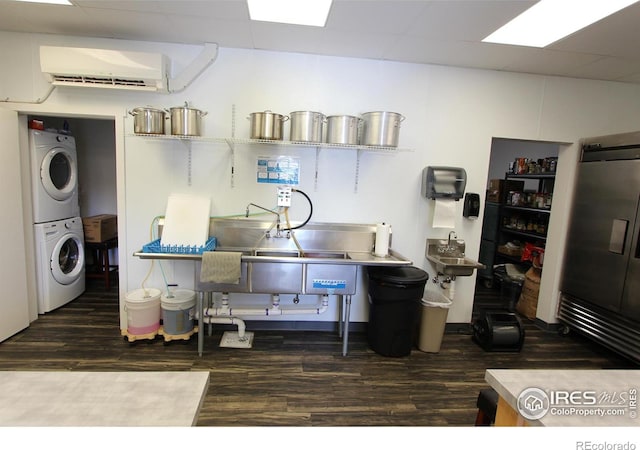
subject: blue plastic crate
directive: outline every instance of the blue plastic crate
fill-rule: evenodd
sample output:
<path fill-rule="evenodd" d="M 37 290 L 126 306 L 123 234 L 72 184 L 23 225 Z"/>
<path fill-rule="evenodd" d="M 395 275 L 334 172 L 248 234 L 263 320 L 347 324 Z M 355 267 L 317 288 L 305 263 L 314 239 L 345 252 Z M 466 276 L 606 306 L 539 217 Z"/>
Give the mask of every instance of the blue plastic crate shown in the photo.
<path fill-rule="evenodd" d="M 215 250 L 217 242 L 216 237 L 210 237 L 205 244 L 200 246 L 194 245 L 193 246 L 187 245 L 161 245 L 160 238 L 144 245 L 142 249 L 143 253 L 156 253 L 179 254 L 201 254 L 206 251 L 211 251 Z"/>

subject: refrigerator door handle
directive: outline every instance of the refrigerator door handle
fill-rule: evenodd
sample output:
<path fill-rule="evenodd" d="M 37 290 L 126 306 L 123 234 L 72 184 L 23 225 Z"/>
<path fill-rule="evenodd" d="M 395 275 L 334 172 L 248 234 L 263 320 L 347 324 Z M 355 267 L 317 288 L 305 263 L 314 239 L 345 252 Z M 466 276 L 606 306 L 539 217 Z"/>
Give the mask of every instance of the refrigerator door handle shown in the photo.
<path fill-rule="evenodd" d="M 638 232 L 638 236 L 636 240 L 636 247 L 634 257 L 638 259 L 640 259 L 640 227 L 638 227 L 639 231 Z"/>
<path fill-rule="evenodd" d="M 613 219 L 612 223 L 609 246 L 609 251 L 613 253 L 620 254 L 624 254 L 624 249 L 626 238 L 629 221 L 621 219 Z"/>

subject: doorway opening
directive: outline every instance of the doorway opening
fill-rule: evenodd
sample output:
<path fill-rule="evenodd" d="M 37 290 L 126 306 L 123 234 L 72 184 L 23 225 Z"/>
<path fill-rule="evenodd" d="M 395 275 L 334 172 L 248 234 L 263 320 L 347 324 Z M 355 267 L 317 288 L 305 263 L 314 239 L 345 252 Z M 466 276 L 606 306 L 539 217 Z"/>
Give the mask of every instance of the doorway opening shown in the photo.
<path fill-rule="evenodd" d="M 117 188 L 115 119 L 57 116 L 30 114 L 26 117 L 30 124 L 34 121 L 41 122 L 43 129 L 69 135 L 74 137 L 77 156 L 79 217 L 84 218 L 101 215 L 111 215 L 117 217 Z M 105 290 L 118 289 L 118 246 L 112 244 L 97 252 L 94 244 L 87 245 L 85 236 L 86 281 L 97 285 L 101 283 Z"/>
<path fill-rule="evenodd" d="M 538 279 L 542 270 L 549 222 L 551 215 L 558 156 L 560 148 L 559 143 L 501 138 L 493 138 L 487 180 L 487 194 L 484 209 L 479 259 L 487 268 L 478 271 L 474 296 L 473 319 L 483 310 L 497 309 L 518 312 L 526 302 L 518 306 L 527 274 Z M 528 295 L 536 296 L 534 300 L 537 304 L 537 291 L 527 291 Z"/>

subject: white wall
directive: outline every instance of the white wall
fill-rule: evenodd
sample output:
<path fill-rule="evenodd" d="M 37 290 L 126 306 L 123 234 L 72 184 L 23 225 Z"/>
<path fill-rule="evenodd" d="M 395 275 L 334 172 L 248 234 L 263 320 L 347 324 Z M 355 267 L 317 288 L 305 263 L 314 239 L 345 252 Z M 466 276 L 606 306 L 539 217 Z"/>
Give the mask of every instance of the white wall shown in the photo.
<path fill-rule="evenodd" d="M 275 205 L 275 188 L 255 183 L 255 160 L 258 155 L 292 154 L 302 159 L 301 189 L 310 195 L 314 203 L 314 221 L 370 223 L 384 221 L 393 225 L 393 248 L 433 275 L 434 270 L 424 257 L 425 238 L 446 236 L 449 230 L 432 228 L 433 201 L 420 197 L 420 173 L 426 165 L 464 166 L 468 174 L 467 192 L 485 192 L 492 137 L 568 142 L 559 154 L 559 176 L 568 180 L 562 190 L 556 185 L 554 209 L 569 206 L 577 152 L 576 142 L 580 137 L 637 130 L 640 116 L 640 88 L 634 85 L 438 66 L 222 48 L 216 62 L 183 93 L 167 95 L 110 91 L 58 89 L 41 105 L 8 103 L 3 106 L 20 111 L 53 111 L 115 117 L 118 177 L 118 212 L 120 220 L 121 292 L 139 287 L 151 263 L 129 256 L 150 240 L 149 225 L 154 216 L 163 214 L 169 193 L 186 192 L 211 196 L 214 216 L 241 213 L 248 202 Z M 248 113 L 267 109 L 284 114 L 297 110 L 315 110 L 330 114 L 355 114 L 376 110 L 397 111 L 406 117 L 400 132 L 400 147 L 412 150 L 389 155 L 365 152 L 360 160 L 358 189 L 355 193 L 356 152 L 343 150 L 320 151 L 317 189 L 314 184 L 315 150 L 239 146 L 235 154 L 235 187 L 231 188 L 231 151 L 223 144 L 194 141 L 191 145 L 191 186 L 188 182 L 188 150 L 182 142 L 159 142 L 133 136 L 133 119 L 125 111 L 138 106 L 172 107 L 182 105 L 186 99 L 204 112 L 204 135 L 223 138 L 231 135 L 232 105 L 236 104 L 236 137 L 249 137 Z M 144 42 L 130 42 L 0 33 L 0 58 L 13 57 L 14 64 L 0 71 L 0 98 L 37 98 L 47 89 L 36 67 L 38 43 L 124 47 L 134 50 L 159 50 L 183 67 L 198 51 L 197 47 Z M 554 322 L 566 220 L 560 218 L 550 225 L 538 317 L 547 322 Z M 459 278 L 448 322 L 470 321 L 476 276 Z M 478 255 L 482 221 L 464 220 L 460 201 L 455 231 L 467 241 L 467 254 L 475 259 Z M 168 280 L 186 287 L 192 284 L 192 263 L 162 262 Z M 353 321 L 367 321 L 366 295 L 362 290 L 354 300 Z M 162 276 L 156 266 L 148 285 L 162 285 Z M 336 321 L 338 309 L 334 307 L 319 320 Z"/>
<path fill-rule="evenodd" d="M 24 239 L 18 239 L 25 228 L 23 218 L 23 202 L 20 194 L 22 182 L 21 169 L 21 155 L 13 150 L 19 143 L 19 127 L 17 118 L 6 111 L 0 111 L 0 131 L 3 137 L 3 142 L 0 146 L 2 165 L 0 169 L 0 187 L 3 193 L 1 202 L 3 219 L 0 225 L 0 245 L 4 259 L 0 273 L 0 282 L 5 289 L 3 294 L 0 298 L 0 342 L 27 327 L 29 323 L 29 309 L 27 301 L 29 290 L 27 283 L 26 268 L 26 244 Z"/>

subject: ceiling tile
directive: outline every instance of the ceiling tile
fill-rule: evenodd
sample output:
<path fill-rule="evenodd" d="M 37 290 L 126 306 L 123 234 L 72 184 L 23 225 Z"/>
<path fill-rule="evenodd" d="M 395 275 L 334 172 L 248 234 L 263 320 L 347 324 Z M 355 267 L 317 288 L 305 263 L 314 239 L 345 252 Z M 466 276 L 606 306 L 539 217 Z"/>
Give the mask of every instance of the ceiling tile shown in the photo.
<path fill-rule="evenodd" d="M 411 27 L 407 30 L 406 35 L 432 39 L 440 42 L 451 40 L 480 41 L 496 29 L 515 17 L 535 3 L 538 0 L 503 0 L 485 1 L 436 1 L 428 2 L 428 6 L 414 20 Z"/>
<path fill-rule="evenodd" d="M 246 48 L 422 63 L 441 64 L 521 72 L 636 82 L 638 67 L 640 63 L 640 27 L 640 2 L 562 40 L 545 49 L 540 49 L 480 43 L 481 39 L 534 3 L 537 0 L 334 0 L 326 28 L 308 27 L 250 21 L 245 0 L 73 0 L 75 7 L 13 2 L 0 0 L 0 30 L 50 34 L 98 37 L 155 42 L 197 44 L 213 42 L 223 47 Z"/>
<path fill-rule="evenodd" d="M 250 24 L 246 21 L 213 19 L 204 17 L 178 16 L 180 17 L 169 17 L 170 27 L 163 33 L 169 42 L 180 42 L 194 44 L 201 44 L 207 42 L 213 42 L 218 44 L 223 47 L 248 48 L 253 48 L 253 42 L 251 36 L 251 29 Z"/>
<path fill-rule="evenodd" d="M 640 3 L 637 3 L 613 15 L 554 44 L 548 47 L 553 50 L 559 50 L 590 53 L 627 58 L 640 58 L 640 48 L 637 44 L 640 40 Z"/>
<path fill-rule="evenodd" d="M 589 63 L 575 67 L 566 71 L 566 76 L 585 78 L 601 79 L 622 80 L 640 74 L 640 62 L 636 60 L 631 60 L 619 58 L 607 57 L 600 57 Z"/>
<path fill-rule="evenodd" d="M 180 16 L 205 17 L 210 18 L 240 20 L 248 20 L 249 16 L 246 0 L 166 0 L 162 1 L 150 0 L 132 0 L 126 1 L 112 0 L 108 1 L 102 0 L 73 0 L 76 5 L 86 8 L 112 9 L 112 10 L 157 13 L 162 13 Z"/>
<path fill-rule="evenodd" d="M 326 28 L 332 30 L 387 34 L 399 34 L 404 33 L 414 20 L 417 15 L 427 8 L 431 2 L 410 0 L 385 1 L 367 0 L 334 0 L 327 22 Z"/>

